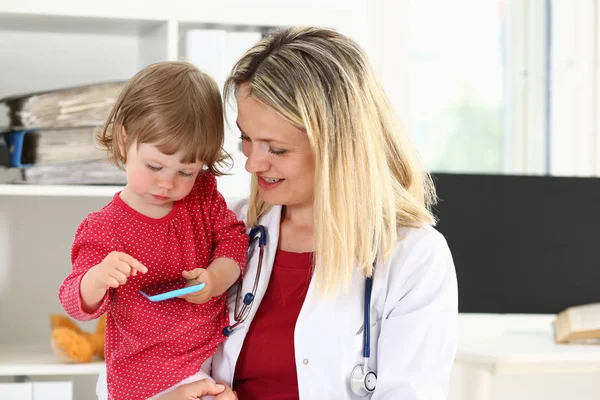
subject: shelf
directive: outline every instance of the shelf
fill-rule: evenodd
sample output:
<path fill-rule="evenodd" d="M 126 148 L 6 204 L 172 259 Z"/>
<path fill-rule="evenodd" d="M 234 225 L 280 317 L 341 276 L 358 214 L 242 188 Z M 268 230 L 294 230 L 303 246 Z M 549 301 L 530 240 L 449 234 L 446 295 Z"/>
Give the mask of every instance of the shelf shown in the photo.
<path fill-rule="evenodd" d="M 120 32 L 124 29 L 138 30 L 140 24 L 143 27 L 169 21 L 176 21 L 185 24 L 207 24 L 262 27 L 298 25 L 311 25 L 339 27 L 342 25 L 350 29 L 362 21 L 362 9 L 357 2 L 340 2 L 336 0 L 289 0 L 284 3 L 274 0 L 260 0 L 251 3 L 241 0 L 225 0 L 206 6 L 200 2 L 189 0 L 180 0 L 173 2 L 149 2 L 145 0 L 109 0 L 101 2 L 85 2 L 70 0 L 50 1 L 44 0 L 31 0 L 22 2 L 5 2 L 0 5 L 0 27 L 4 24 L 12 28 L 27 27 L 26 29 L 47 29 L 63 31 L 80 31 L 83 22 L 90 21 L 92 28 L 107 27 L 106 33 Z M 127 27 L 127 20 L 132 24 Z"/>
<path fill-rule="evenodd" d="M 70 364 L 59 361 L 49 346 L 21 345 L 0 345 L 0 376 L 35 376 L 44 375 L 48 376 L 67 375 L 97 375 L 104 369 L 104 361 L 96 361 L 88 363 L 78 364 Z"/>
<path fill-rule="evenodd" d="M 0 184 L 0 196 L 55 196 L 78 197 L 110 197 L 123 188 L 120 186 L 97 186 L 91 185 L 87 186 L 81 185 L 38 185 L 16 184 Z"/>
<path fill-rule="evenodd" d="M 148 20 L 117 18 L 99 17 L 84 17 L 56 15 L 35 15 L 3 13 L 0 12 L 0 31 L 52 32 L 69 33 L 98 34 L 104 34 L 109 33 L 115 35 L 139 35 L 157 28 L 167 23 L 167 20 Z"/>

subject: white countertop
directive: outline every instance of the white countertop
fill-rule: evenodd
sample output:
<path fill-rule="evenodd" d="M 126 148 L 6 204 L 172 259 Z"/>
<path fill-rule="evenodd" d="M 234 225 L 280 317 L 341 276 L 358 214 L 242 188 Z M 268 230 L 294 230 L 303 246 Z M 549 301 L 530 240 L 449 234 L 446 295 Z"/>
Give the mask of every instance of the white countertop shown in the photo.
<path fill-rule="evenodd" d="M 600 370 L 600 345 L 556 344 L 553 339 L 553 335 L 551 323 L 554 319 L 554 315 L 476 314 L 461 314 L 459 318 L 460 334 L 456 362 L 460 364 L 464 364 L 486 369 L 493 373 L 526 371 L 567 371 L 571 370 L 591 372 Z"/>

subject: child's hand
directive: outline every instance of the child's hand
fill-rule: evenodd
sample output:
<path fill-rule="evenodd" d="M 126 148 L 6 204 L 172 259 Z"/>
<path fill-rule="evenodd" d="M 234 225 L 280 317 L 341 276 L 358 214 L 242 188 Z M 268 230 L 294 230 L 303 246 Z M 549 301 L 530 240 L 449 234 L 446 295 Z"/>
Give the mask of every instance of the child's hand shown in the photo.
<path fill-rule="evenodd" d="M 84 277 L 91 285 L 94 289 L 101 290 L 107 290 L 110 288 L 116 288 L 121 285 L 125 284 L 129 276 L 135 276 L 138 272 L 145 273 L 149 270 L 138 261 L 131 256 L 124 253 L 113 251 L 107 255 L 103 261 L 89 270 Z"/>
<path fill-rule="evenodd" d="M 202 304 L 206 302 L 216 295 L 219 295 L 214 290 L 217 283 L 217 278 L 213 272 L 207 269 L 201 268 L 197 268 L 191 271 L 183 271 L 182 275 L 185 279 L 198 281 L 189 283 L 194 285 L 198 282 L 203 282 L 206 286 L 198 292 L 193 293 L 183 296 L 183 298 L 192 303 L 198 304 Z"/>

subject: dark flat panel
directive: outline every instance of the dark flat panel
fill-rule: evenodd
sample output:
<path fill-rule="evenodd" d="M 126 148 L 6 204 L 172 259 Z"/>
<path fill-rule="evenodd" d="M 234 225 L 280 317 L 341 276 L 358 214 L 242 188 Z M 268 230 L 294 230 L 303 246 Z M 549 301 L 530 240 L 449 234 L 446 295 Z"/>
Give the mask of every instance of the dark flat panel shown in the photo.
<path fill-rule="evenodd" d="M 478 175 L 435 174 L 434 179 L 440 200 L 434 211 L 439 219 L 437 229 L 446 237 L 454 257 L 459 282 L 459 311 L 464 312 L 521 313 L 556 313 L 569 306 L 600 301 L 600 235 L 596 229 L 600 220 L 600 179 L 534 176 Z"/>

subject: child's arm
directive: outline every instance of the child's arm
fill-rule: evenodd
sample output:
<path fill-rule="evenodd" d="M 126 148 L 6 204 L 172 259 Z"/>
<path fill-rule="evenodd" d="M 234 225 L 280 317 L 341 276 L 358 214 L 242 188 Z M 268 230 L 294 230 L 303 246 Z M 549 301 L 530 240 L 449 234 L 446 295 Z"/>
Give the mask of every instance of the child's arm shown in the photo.
<path fill-rule="evenodd" d="M 203 206 L 210 219 L 212 252 L 210 264 L 214 260 L 221 258 L 226 258 L 236 262 L 240 270 L 240 274 L 243 275 L 247 257 L 249 240 L 244 222 L 237 219 L 236 214 L 227 207 L 227 204 L 221 193 L 217 189 L 216 179 L 211 173 L 205 180 L 204 186 L 205 200 Z"/>
<path fill-rule="evenodd" d="M 209 265 L 206 269 L 200 268 L 184 273 L 184 277 L 188 279 L 195 279 L 206 284 L 203 290 L 184 297 L 188 301 L 196 303 L 204 303 L 212 297 L 219 296 L 226 292 L 228 288 L 236 282 L 243 273 L 247 256 L 248 237 L 244 223 L 238 220 L 234 212 L 228 209 L 224 198 L 217 190 L 216 178 L 211 174 L 207 172 L 201 179 L 198 191 L 203 195 L 199 196 L 203 213 L 203 218 L 208 218 L 208 224 L 212 230 L 208 233 L 211 241 L 212 251 Z"/>
<path fill-rule="evenodd" d="M 83 321 L 98 318 L 108 309 L 109 301 L 108 287 L 112 287 L 109 280 L 106 276 L 105 272 L 113 267 L 124 270 L 123 274 L 131 273 L 132 268 L 144 272 L 146 268 L 125 254 L 114 252 L 115 244 L 111 242 L 112 237 L 103 224 L 88 217 L 80 225 L 75 236 L 71 252 L 72 271 L 65 279 L 59 290 L 59 299 L 64 309 L 72 318 Z M 117 275 L 116 278 L 122 279 L 117 273 L 110 273 L 107 275 Z M 131 265 L 126 263 L 131 261 Z"/>
<path fill-rule="evenodd" d="M 246 232 L 246 226 L 242 221 L 238 220 L 234 212 L 228 209 L 226 202 L 222 195 L 216 189 L 216 180 L 213 185 L 214 190 L 210 207 L 211 207 L 212 248 L 212 260 L 223 258 L 231 260 L 237 263 L 240 274 L 237 276 L 243 275 L 243 271 L 247 259 L 249 238 Z M 216 179 L 212 177 L 213 181 Z"/>
<path fill-rule="evenodd" d="M 209 300 L 213 297 L 222 295 L 237 281 L 240 276 L 240 268 L 236 261 L 226 258 L 216 258 L 206 269 L 198 268 L 191 271 L 184 271 L 182 276 L 186 279 L 195 280 L 205 283 L 205 288 L 200 291 L 185 296 L 184 298 L 192 303 L 201 304 Z"/>

